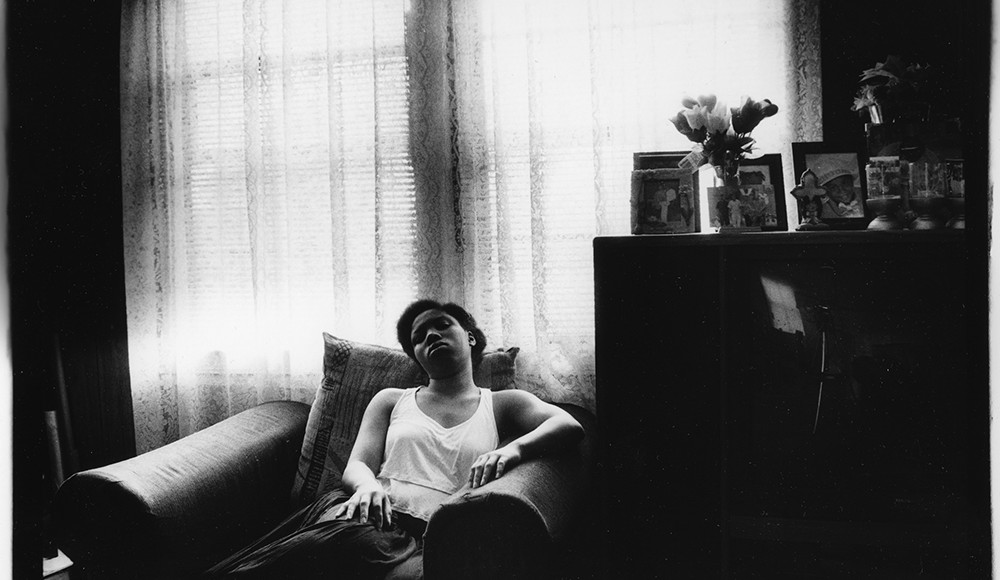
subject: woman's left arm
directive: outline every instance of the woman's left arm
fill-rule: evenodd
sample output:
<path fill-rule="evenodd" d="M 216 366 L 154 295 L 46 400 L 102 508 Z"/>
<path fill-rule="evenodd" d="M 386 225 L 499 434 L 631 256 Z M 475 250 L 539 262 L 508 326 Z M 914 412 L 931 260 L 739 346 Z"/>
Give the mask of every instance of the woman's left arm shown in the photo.
<path fill-rule="evenodd" d="M 519 436 L 500 448 L 482 455 L 475 461 L 470 472 L 469 482 L 474 489 L 500 477 L 519 463 L 538 457 L 563 450 L 579 442 L 584 434 L 582 426 L 568 413 L 559 407 L 542 401 L 532 394 L 525 391 L 513 389 L 494 393 L 494 402 L 501 438 L 511 434 Z"/>

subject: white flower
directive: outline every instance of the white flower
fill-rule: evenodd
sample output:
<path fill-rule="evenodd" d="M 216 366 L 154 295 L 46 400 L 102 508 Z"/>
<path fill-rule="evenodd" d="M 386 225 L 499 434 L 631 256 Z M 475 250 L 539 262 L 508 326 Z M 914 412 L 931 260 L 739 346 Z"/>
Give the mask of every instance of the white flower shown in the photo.
<path fill-rule="evenodd" d="M 725 133 L 730 128 L 731 122 L 731 113 L 730 109 L 720 102 L 716 102 L 714 107 L 708 112 L 706 126 L 710 134 L 717 133 Z"/>

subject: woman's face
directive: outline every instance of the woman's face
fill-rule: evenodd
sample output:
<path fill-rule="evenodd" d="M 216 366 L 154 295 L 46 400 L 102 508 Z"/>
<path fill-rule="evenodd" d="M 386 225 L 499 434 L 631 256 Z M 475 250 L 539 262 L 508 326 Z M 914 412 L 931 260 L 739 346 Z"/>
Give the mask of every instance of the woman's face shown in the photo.
<path fill-rule="evenodd" d="M 835 202 L 848 204 L 853 200 L 855 195 L 854 186 L 854 178 L 850 175 L 845 175 L 833 179 L 824 186 L 830 198 Z"/>
<path fill-rule="evenodd" d="M 432 378 L 447 374 L 453 373 L 456 364 L 463 364 L 466 360 L 471 361 L 471 333 L 465 330 L 457 320 L 448 314 L 438 309 L 432 309 L 420 313 L 413 321 L 410 339 L 414 349 L 414 356 L 418 362 Z"/>

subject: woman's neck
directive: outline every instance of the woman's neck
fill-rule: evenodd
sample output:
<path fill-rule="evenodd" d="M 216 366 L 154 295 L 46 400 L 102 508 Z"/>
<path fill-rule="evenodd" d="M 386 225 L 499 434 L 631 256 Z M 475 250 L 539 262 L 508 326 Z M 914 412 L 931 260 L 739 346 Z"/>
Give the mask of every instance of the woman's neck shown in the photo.
<path fill-rule="evenodd" d="M 473 379 L 473 373 L 470 365 L 463 367 L 453 374 L 430 379 L 428 383 L 427 389 L 439 395 L 450 396 L 459 396 L 473 391 L 477 388 Z"/>

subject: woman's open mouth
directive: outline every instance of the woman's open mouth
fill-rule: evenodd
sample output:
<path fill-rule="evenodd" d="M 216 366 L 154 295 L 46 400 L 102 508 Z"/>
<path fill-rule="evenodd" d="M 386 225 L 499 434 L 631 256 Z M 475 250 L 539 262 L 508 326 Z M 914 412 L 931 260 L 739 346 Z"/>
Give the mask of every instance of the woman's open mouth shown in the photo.
<path fill-rule="evenodd" d="M 438 341 L 431 345 L 428 350 L 428 355 L 432 354 L 437 350 L 442 347 L 446 347 L 448 345 L 443 341 Z"/>

